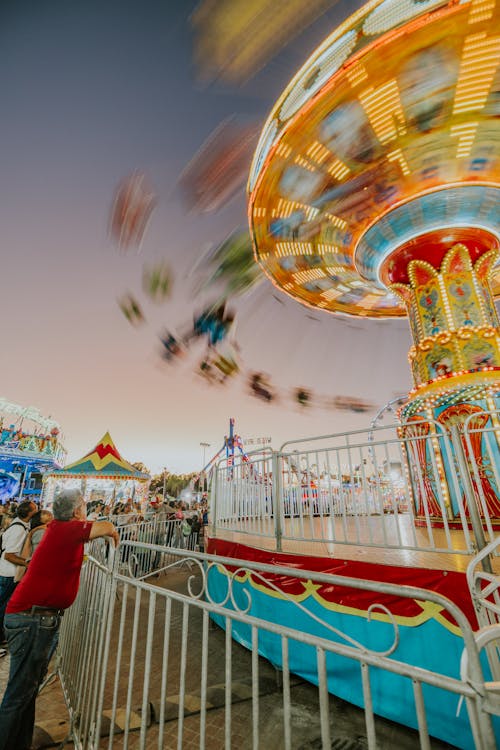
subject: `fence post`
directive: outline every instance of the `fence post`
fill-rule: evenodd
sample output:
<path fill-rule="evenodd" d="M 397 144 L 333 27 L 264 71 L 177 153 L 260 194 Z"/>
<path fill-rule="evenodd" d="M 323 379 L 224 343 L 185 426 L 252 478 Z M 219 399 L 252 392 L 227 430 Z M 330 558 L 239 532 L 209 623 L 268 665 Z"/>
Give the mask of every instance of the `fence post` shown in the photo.
<path fill-rule="evenodd" d="M 276 550 L 281 553 L 282 549 L 282 481 L 280 455 L 277 451 L 272 451 L 272 500 L 275 530 L 276 546 Z"/>
<path fill-rule="evenodd" d="M 467 459 L 458 426 L 452 426 L 450 429 L 451 438 L 459 472 L 460 483 L 464 491 L 469 511 L 473 534 L 475 539 L 477 552 L 479 552 L 487 545 L 483 527 L 476 500 L 473 484 L 471 478 Z M 482 561 L 483 569 L 487 572 L 492 573 L 491 561 L 489 557 L 485 557 Z"/>
<path fill-rule="evenodd" d="M 219 479 L 219 467 L 215 465 L 212 475 L 212 480 L 210 486 L 210 490 L 209 494 L 210 500 L 210 504 L 212 507 L 212 533 L 213 537 L 216 537 L 217 504 L 217 487 Z"/>
<path fill-rule="evenodd" d="M 117 581 L 116 577 L 119 569 L 120 555 L 111 543 L 108 550 L 107 571 L 104 578 L 105 588 L 105 596 L 101 614 L 102 620 L 100 639 L 99 668 L 99 683 L 98 692 L 94 697 L 94 718 L 93 747 L 98 748 L 100 743 L 101 725 L 103 713 L 105 688 L 111 645 L 111 638 L 117 587 Z"/>

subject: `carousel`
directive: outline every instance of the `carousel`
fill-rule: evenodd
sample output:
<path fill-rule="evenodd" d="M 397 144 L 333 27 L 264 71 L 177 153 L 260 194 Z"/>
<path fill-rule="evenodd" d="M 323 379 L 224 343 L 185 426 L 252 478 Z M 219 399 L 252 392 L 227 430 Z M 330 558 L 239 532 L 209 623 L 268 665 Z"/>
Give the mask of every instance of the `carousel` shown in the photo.
<path fill-rule="evenodd" d="M 120 455 L 109 433 L 107 432 L 94 449 L 79 460 L 59 470 L 48 472 L 44 477 L 42 496 L 42 503 L 44 507 L 51 506 L 55 495 L 63 489 L 80 489 L 86 502 L 98 501 L 111 505 L 119 501 L 125 502 L 131 500 L 135 503 L 141 503 L 147 498 L 150 481 L 150 475 L 138 470 Z"/>
<path fill-rule="evenodd" d="M 251 169 L 249 184 L 249 216 L 256 258 L 274 285 L 303 304 L 337 315 L 382 318 L 408 317 L 414 343 L 408 356 L 415 386 L 398 412 L 403 436 L 437 435 L 454 427 L 479 430 L 487 424 L 500 429 L 500 329 L 494 300 L 500 298 L 499 237 L 500 215 L 500 142 L 498 119 L 500 112 L 500 50 L 498 2 L 442 0 L 380 0 L 367 3 L 330 36 L 302 68 L 276 104 L 264 128 Z M 452 482 L 454 466 L 436 451 L 442 487 L 436 488 L 430 479 L 414 499 L 417 514 L 439 520 L 438 490 L 442 491 L 450 523 L 457 516 L 460 500 Z M 474 460 L 480 468 L 481 495 L 495 528 L 500 527 L 500 488 L 496 485 L 493 465 L 500 457 L 498 446 L 487 450 L 480 437 L 473 442 Z M 434 458 L 423 454 L 418 459 L 422 465 Z"/>

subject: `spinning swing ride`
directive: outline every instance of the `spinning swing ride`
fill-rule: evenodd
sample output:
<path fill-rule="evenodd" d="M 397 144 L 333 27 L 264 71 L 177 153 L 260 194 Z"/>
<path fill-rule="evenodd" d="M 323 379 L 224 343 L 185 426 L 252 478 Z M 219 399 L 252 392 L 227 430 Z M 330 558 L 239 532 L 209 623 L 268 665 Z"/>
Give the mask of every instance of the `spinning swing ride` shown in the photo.
<path fill-rule="evenodd" d="M 500 428 L 500 329 L 494 301 L 500 297 L 499 238 L 500 198 L 500 38 L 496 32 L 500 18 L 499 4 L 472 0 L 458 3 L 454 0 L 376 0 L 365 5 L 329 36 L 300 70 L 275 105 L 265 125 L 253 161 L 248 186 L 249 219 L 256 259 L 274 286 L 303 304 L 335 314 L 371 318 L 408 318 L 414 343 L 408 354 L 414 386 L 398 413 L 403 435 L 422 435 L 457 426 Z M 500 489 L 486 467 L 480 477 L 489 516 L 500 520 Z M 450 517 L 459 508 L 448 480 L 452 467 L 438 457 Z M 479 439 L 473 443 L 475 462 L 484 467 L 490 462 Z M 426 498 L 432 510 L 435 497 Z"/>

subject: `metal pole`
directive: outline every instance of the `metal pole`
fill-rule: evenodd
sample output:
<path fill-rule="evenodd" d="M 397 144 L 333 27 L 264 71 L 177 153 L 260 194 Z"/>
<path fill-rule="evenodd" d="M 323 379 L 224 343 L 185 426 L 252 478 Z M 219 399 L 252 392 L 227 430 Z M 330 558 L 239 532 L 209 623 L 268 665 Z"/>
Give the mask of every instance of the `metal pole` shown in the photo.
<path fill-rule="evenodd" d="M 477 551 L 480 552 L 487 545 L 481 518 L 478 509 L 473 486 L 470 475 L 469 468 L 459 430 L 457 426 L 450 427 L 450 433 L 459 471 L 460 482 L 465 494 L 469 511 L 473 534 L 475 539 Z M 492 573 L 491 561 L 489 557 L 485 557 L 482 561 L 483 569 L 487 572 Z"/>
<path fill-rule="evenodd" d="M 163 490 L 162 492 L 164 502 L 165 500 L 166 482 L 166 471 L 167 471 L 166 467 L 163 467 Z"/>
<path fill-rule="evenodd" d="M 206 468 L 206 448 L 210 447 L 210 443 L 201 441 L 203 442 L 200 442 L 200 447 L 202 447 L 203 451 L 203 465 L 202 463 L 203 468 L 201 473 L 203 476 L 203 483 L 202 492 L 207 490 L 208 489 L 206 476 L 204 473 Z"/>
<path fill-rule="evenodd" d="M 24 469 L 24 471 L 22 477 L 22 481 L 20 487 L 19 498 L 19 502 L 21 502 L 22 501 L 23 493 L 26 481 L 26 479 L 28 471 L 28 464 L 25 464 Z"/>
<path fill-rule="evenodd" d="M 210 444 L 207 442 L 200 442 L 200 447 L 202 447 L 203 451 L 203 467 L 205 467 L 206 463 L 206 448 L 210 447 Z"/>
<path fill-rule="evenodd" d="M 282 525 L 281 521 L 282 503 L 282 494 L 281 490 L 282 484 L 281 469 L 280 454 L 274 450 L 272 453 L 272 504 L 275 528 L 276 548 L 278 552 L 282 552 Z"/>

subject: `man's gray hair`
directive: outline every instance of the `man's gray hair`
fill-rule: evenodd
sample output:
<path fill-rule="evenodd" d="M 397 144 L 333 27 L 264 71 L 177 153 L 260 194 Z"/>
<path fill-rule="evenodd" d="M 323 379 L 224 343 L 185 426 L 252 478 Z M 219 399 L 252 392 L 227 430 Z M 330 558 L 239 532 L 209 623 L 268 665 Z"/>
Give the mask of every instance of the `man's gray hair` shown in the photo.
<path fill-rule="evenodd" d="M 58 493 L 54 499 L 52 511 L 55 519 L 61 521 L 68 521 L 73 518 L 75 509 L 83 502 L 83 497 L 81 492 L 76 489 L 72 489 L 68 490 L 63 490 Z"/>

